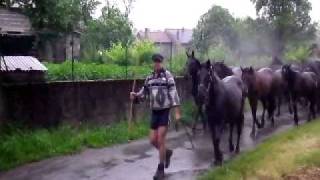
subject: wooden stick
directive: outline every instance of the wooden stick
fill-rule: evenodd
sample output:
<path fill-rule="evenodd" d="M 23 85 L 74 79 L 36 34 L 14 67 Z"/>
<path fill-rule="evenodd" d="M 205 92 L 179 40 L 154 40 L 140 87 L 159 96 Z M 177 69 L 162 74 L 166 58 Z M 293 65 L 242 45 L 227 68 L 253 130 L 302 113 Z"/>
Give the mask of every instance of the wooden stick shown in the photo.
<path fill-rule="evenodd" d="M 130 134 L 132 127 L 133 109 L 134 103 L 134 99 L 131 99 L 130 106 L 129 116 L 128 121 L 128 130 Z M 134 92 L 135 91 L 136 83 L 136 79 L 134 79 L 132 87 L 131 92 Z"/>

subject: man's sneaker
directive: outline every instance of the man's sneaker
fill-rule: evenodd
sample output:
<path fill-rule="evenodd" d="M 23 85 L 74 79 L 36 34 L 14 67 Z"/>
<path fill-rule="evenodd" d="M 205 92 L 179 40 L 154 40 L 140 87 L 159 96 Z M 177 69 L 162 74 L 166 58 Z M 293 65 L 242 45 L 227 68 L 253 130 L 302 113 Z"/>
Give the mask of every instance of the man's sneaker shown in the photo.
<path fill-rule="evenodd" d="M 165 168 L 168 168 L 170 165 L 171 155 L 172 157 L 173 151 L 168 149 L 166 151 Z"/>
<path fill-rule="evenodd" d="M 157 170 L 153 178 L 153 180 L 163 180 L 165 176 L 164 171 L 164 164 L 162 163 L 161 162 L 158 166 Z"/>

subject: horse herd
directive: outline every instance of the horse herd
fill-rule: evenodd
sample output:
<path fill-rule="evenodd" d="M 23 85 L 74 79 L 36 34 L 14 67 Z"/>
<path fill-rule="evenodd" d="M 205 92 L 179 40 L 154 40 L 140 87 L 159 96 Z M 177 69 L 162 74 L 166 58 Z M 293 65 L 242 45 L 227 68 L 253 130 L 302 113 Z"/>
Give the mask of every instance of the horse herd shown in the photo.
<path fill-rule="evenodd" d="M 256 69 L 252 67 L 229 67 L 222 62 L 214 62 L 209 61 L 202 63 L 195 57 L 194 51 L 190 54 L 187 53 L 187 75 L 191 77 L 192 85 L 192 95 L 197 106 L 198 110 L 193 127 L 194 130 L 199 117 L 201 119 L 204 129 L 209 125 L 212 141 L 214 147 L 215 165 L 221 165 L 223 161 L 223 155 L 220 149 L 220 142 L 223 131 L 228 125 L 229 133 L 229 151 L 239 153 L 240 149 L 240 138 L 244 122 L 244 112 L 245 100 L 247 97 L 251 108 L 253 122 L 252 127 L 251 136 L 256 136 L 256 127 L 260 128 L 264 128 L 265 124 L 265 112 L 266 110 L 272 127 L 275 123 L 275 113 L 279 116 L 281 112 L 280 107 L 284 98 L 287 102 L 289 111 L 293 116 L 295 125 L 299 124 L 297 105 L 301 104 L 305 106 L 309 105 L 308 121 L 316 117 L 316 107 L 318 112 L 320 112 L 320 61 L 314 61 L 302 64 L 274 64 L 267 67 Z M 263 106 L 261 120 L 259 121 L 256 114 L 259 100 Z M 234 127 L 236 128 L 237 136 L 237 143 L 235 149 L 233 143 L 233 135 Z"/>

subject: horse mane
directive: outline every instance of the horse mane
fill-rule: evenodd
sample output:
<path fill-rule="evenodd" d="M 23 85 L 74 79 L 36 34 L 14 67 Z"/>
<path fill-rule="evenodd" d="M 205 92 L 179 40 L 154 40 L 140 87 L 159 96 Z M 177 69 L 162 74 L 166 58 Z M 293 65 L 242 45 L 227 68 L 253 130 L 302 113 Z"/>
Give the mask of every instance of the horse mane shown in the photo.
<path fill-rule="evenodd" d="M 233 74 L 233 72 L 231 68 L 227 66 L 224 62 L 215 62 L 213 65 L 214 68 L 217 69 L 217 67 L 219 67 L 221 71 L 222 72 L 218 72 L 216 71 L 217 75 L 222 79 L 228 76 L 234 75 Z"/>

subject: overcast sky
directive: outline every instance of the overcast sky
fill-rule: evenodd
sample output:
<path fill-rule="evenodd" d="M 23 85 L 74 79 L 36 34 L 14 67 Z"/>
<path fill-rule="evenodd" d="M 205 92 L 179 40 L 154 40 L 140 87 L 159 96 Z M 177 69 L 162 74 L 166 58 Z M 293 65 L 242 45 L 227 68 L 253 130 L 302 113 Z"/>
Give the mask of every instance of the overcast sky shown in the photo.
<path fill-rule="evenodd" d="M 168 28 L 194 28 L 199 20 L 200 16 L 208 11 L 212 5 L 219 5 L 229 10 L 231 14 L 237 17 L 244 17 L 248 16 L 255 17 L 256 14 L 254 6 L 250 0 L 135 0 L 134 6 L 130 16 L 130 18 L 134 25 L 134 28 L 141 30 L 145 28 L 149 28 L 153 30 Z M 309 0 L 312 4 L 312 8 L 311 16 L 313 20 L 319 22 L 320 20 L 320 0 Z M 121 6 L 122 0 L 113 0 Z M 100 12 L 99 7 L 95 16 L 99 16 Z M 99 1 L 104 2 L 104 0 Z"/>

